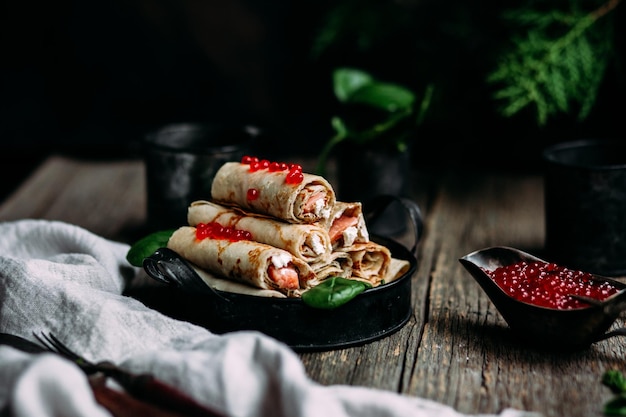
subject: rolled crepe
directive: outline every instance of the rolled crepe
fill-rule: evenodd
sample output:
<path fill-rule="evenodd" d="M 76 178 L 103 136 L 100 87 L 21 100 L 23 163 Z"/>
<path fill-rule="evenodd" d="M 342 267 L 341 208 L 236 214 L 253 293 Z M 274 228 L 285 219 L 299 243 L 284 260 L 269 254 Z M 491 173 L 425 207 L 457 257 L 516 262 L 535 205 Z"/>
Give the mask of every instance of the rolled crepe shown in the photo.
<path fill-rule="evenodd" d="M 257 296 L 271 298 L 287 298 L 287 295 L 277 290 L 270 290 L 257 288 L 250 285 L 221 277 L 218 276 L 210 272 L 191 264 L 191 266 L 199 277 L 209 286 L 216 290 L 225 292 Z"/>
<path fill-rule="evenodd" d="M 191 203 L 188 209 L 188 225 L 195 226 L 200 223 L 216 222 L 222 225 L 248 231 L 252 236 L 252 240 L 271 245 L 286 250 L 308 263 L 327 262 L 330 258 L 332 248 L 328 232 L 322 227 L 310 224 L 291 224 L 261 215 L 245 212 L 237 208 L 224 206 L 208 201 L 200 200 Z"/>
<path fill-rule="evenodd" d="M 358 243 L 346 248 L 339 249 L 349 254 L 352 261 L 352 278 L 360 278 L 368 281 L 375 287 L 385 280 L 392 260 L 390 250 L 386 247 L 371 241 L 366 243 Z"/>
<path fill-rule="evenodd" d="M 333 248 L 348 247 L 356 243 L 365 243 L 369 241 L 369 234 L 362 211 L 362 204 L 359 202 L 341 202 L 337 201 L 332 210 L 331 215 L 324 223 L 324 227 L 327 229 Z"/>
<path fill-rule="evenodd" d="M 329 217 L 336 200 L 334 190 L 328 181 L 320 176 L 303 173 L 304 179 L 300 184 L 290 184 L 285 181 L 287 171 L 270 172 L 266 169 L 251 172 L 249 165 L 236 162 L 227 162 L 216 173 L 212 184 L 211 195 L 213 200 L 218 203 L 233 206 L 239 206 L 245 210 L 270 216 L 292 223 L 312 223 L 325 220 Z M 255 193 L 254 198 L 249 198 L 249 191 Z"/>
<path fill-rule="evenodd" d="M 297 296 L 300 290 L 310 287 L 309 281 L 315 278 L 315 274 L 309 265 L 286 251 L 266 244 L 247 240 L 231 241 L 223 239 L 196 239 L 196 227 L 184 226 L 176 230 L 169 239 L 167 247 L 173 250 L 185 259 L 201 268 L 226 278 L 245 283 L 261 289 L 276 290 L 291 296 Z"/>
<path fill-rule="evenodd" d="M 352 273 L 352 260 L 350 256 L 347 252 L 340 252 L 336 251 L 331 254 L 331 259 L 327 262 L 319 262 L 311 265 L 316 275 L 316 279 L 311 282 L 311 286 L 317 285 L 329 277 L 337 276 L 346 278 L 350 278 Z"/>
<path fill-rule="evenodd" d="M 394 281 L 402 276 L 408 272 L 410 268 L 410 264 L 409 261 L 402 259 L 392 258 L 391 262 L 384 279 L 384 283 L 389 283 Z"/>

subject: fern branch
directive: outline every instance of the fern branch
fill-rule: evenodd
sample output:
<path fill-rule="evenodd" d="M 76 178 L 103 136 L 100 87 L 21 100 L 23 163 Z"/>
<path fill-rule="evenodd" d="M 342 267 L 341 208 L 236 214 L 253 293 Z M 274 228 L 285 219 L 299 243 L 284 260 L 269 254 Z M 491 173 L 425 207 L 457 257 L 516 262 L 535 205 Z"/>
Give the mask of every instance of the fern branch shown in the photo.
<path fill-rule="evenodd" d="M 513 50 L 503 56 L 497 67 L 487 78 L 487 82 L 500 85 L 500 89 L 495 92 L 494 99 L 504 102 L 500 111 L 505 117 L 510 117 L 529 107 L 534 107 L 537 125 L 544 126 L 552 116 L 558 113 L 569 113 L 574 103 L 578 109 L 578 119 L 583 120 L 591 111 L 608 62 L 608 52 L 612 45 L 609 32 L 593 25 L 616 7 L 622 0 L 610 0 L 599 8 L 589 13 L 564 13 L 558 10 L 547 12 L 540 12 L 533 10 L 518 10 L 516 14 L 507 14 L 508 18 L 520 24 L 531 26 L 524 37 L 513 37 Z M 553 33 L 556 27 L 563 35 L 554 37 Z"/>

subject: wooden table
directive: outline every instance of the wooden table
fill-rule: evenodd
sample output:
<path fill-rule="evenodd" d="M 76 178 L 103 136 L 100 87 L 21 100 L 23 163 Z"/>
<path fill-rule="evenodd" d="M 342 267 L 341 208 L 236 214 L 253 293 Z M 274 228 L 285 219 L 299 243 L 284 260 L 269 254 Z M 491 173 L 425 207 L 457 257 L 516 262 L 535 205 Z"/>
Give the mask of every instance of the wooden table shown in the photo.
<path fill-rule="evenodd" d="M 586 350 L 573 353 L 550 353 L 524 347 L 511 339 L 506 324 L 477 284 L 458 262 L 458 258 L 474 250 L 495 245 L 507 245 L 540 255 L 544 238 L 542 179 L 539 174 L 510 174 L 443 170 L 439 172 L 414 172 L 413 197 L 424 213 L 425 234 L 418 249 L 418 267 L 412 286 L 413 314 L 407 325 L 387 338 L 363 346 L 320 353 L 301 353 L 301 358 L 311 378 L 323 384 L 343 384 L 373 387 L 430 399 L 447 404 L 464 413 L 496 413 L 507 407 L 541 412 L 546 416 L 601 416 L 603 404 L 614 396 L 601 382 L 602 373 L 610 369 L 626 370 L 624 344 L 622 338 L 614 338 L 594 345 Z M 5 221 L 26 218 L 54 219 L 73 223 L 105 237 L 130 243 L 141 234 L 146 216 L 144 167 L 140 160 L 90 161 L 52 155 L 0 206 L 0 219 Z"/>

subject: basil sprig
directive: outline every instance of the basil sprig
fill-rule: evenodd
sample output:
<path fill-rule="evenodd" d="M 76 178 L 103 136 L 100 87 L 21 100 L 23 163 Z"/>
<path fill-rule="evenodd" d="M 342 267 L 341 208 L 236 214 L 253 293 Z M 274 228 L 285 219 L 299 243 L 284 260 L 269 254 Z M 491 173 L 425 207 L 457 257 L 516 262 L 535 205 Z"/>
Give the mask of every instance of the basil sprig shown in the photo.
<path fill-rule="evenodd" d="M 371 285 L 361 281 L 353 280 L 340 277 L 332 277 L 319 284 L 303 293 L 301 298 L 304 303 L 311 307 L 322 309 L 334 309 L 346 303 L 367 289 L 372 287 Z"/>
<path fill-rule="evenodd" d="M 158 249 L 166 246 L 174 230 L 171 230 L 165 230 L 152 233 L 142 238 L 132 245 L 127 253 L 126 258 L 131 265 L 142 268 L 144 259 L 150 256 Z"/>

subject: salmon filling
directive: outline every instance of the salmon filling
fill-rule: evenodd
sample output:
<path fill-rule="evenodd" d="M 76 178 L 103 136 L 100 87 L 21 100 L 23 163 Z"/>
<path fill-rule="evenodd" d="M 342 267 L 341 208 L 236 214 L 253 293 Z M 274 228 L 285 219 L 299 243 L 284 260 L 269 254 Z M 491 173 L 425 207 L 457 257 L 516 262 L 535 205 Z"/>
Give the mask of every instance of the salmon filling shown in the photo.
<path fill-rule="evenodd" d="M 271 264 L 268 268 L 268 274 L 270 278 L 279 288 L 293 290 L 297 290 L 299 287 L 299 278 L 298 273 L 295 268 L 291 266 L 281 267 L 277 267 Z"/>
<path fill-rule="evenodd" d="M 314 184 L 306 187 L 300 191 L 296 203 L 297 207 L 300 207 L 300 216 L 313 220 L 324 219 L 330 217 L 331 208 L 329 206 L 329 195 L 326 188 L 318 184 Z"/>
<path fill-rule="evenodd" d="M 305 202 L 303 209 L 304 213 L 312 213 L 317 214 L 321 208 L 325 205 L 325 201 L 326 193 L 321 191 L 314 192 Z"/>
<path fill-rule="evenodd" d="M 347 216 L 342 216 L 334 220 L 329 230 L 330 239 L 333 244 L 343 238 L 344 234 L 349 228 L 357 226 L 359 220 L 357 217 Z"/>

